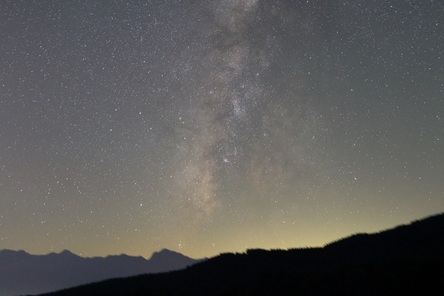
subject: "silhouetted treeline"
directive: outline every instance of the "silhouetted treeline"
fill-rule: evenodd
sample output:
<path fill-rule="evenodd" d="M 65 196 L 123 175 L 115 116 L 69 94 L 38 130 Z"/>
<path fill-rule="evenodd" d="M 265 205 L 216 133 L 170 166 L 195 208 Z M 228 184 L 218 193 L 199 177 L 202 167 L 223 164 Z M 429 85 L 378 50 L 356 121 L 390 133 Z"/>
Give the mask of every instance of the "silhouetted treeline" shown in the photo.
<path fill-rule="evenodd" d="M 223 254 L 183 270 L 167 273 L 111 280 L 50 294 L 54 296 L 83 295 L 264 295 L 444 295 L 444 213 L 411 224 L 375 234 L 359 234 L 329 244 L 323 248 L 280 250 L 250 250 L 241 254 Z"/>

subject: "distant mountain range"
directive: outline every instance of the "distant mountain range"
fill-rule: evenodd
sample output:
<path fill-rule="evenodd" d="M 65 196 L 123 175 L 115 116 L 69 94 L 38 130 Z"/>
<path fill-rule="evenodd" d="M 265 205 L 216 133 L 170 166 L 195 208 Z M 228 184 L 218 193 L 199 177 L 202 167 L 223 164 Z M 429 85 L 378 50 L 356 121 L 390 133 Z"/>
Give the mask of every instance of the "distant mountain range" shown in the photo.
<path fill-rule="evenodd" d="M 103 280 L 111 278 L 118 278 L 150 273 L 156 273 L 182 269 L 199 261 L 185 256 L 179 253 L 164 249 L 162 251 L 154 253 L 149 260 L 142 257 L 136 257 L 125 255 L 102 257 L 84 258 L 76 255 L 66 250 L 58 254 L 54 253 L 46 255 L 31 255 L 23 251 L 0 250 L 0 296 L 31 294 L 43 293 Z"/>
<path fill-rule="evenodd" d="M 444 214 L 441 214 L 375 234 L 358 234 L 329 244 L 322 248 L 315 248 L 284 250 L 249 250 L 245 253 L 237 254 L 225 253 L 182 270 L 165 273 L 138 276 L 122 279 L 113 279 L 48 294 L 46 296 L 139 295 L 404 295 L 444 295 Z"/>

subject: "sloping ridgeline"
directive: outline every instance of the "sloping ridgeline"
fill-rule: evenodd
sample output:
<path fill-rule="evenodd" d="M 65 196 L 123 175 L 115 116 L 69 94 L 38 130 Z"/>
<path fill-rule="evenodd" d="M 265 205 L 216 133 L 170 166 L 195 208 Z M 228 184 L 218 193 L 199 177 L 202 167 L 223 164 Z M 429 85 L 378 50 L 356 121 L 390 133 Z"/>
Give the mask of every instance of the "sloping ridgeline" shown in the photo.
<path fill-rule="evenodd" d="M 223 254 L 183 270 L 167 273 L 111 280 L 66 290 L 46 295 L 60 296 L 77 295 L 444 295 L 444 214 L 441 214 L 375 234 L 358 234 L 329 244 L 322 248 L 282 250 L 250 250 L 242 254 Z"/>

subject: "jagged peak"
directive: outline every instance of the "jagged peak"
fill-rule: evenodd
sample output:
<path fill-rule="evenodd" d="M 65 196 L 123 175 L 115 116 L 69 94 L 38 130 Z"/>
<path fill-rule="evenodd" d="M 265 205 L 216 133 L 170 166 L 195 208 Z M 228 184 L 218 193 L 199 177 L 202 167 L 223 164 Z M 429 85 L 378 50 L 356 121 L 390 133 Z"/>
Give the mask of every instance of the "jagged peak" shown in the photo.
<path fill-rule="evenodd" d="M 153 253 L 150 259 L 157 258 L 162 258 L 168 256 L 172 256 L 170 255 L 177 256 L 186 257 L 186 256 L 182 254 L 175 251 L 170 250 L 165 248 L 164 248 L 159 251 Z"/>
<path fill-rule="evenodd" d="M 65 249 L 59 253 L 59 255 L 68 256 L 77 256 L 77 255 L 66 249 Z"/>
<path fill-rule="evenodd" d="M 3 249 L 1 250 L 0 251 L 0 255 L 1 253 L 6 254 L 15 254 L 28 255 L 30 254 L 23 250 L 15 250 L 7 249 Z"/>

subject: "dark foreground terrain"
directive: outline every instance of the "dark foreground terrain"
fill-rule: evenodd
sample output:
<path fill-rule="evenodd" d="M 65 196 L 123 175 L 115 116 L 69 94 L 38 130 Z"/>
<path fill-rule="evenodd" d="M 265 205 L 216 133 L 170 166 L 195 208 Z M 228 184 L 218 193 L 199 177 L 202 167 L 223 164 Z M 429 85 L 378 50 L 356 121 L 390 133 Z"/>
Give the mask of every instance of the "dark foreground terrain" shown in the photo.
<path fill-rule="evenodd" d="M 180 271 L 110 280 L 57 292 L 45 295 L 61 296 L 76 295 L 250 295 L 444 295 L 444 213 L 376 234 L 358 234 L 329 244 L 322 248 L 283 250 L 250 250 L 242 254 L 223 254 Z"/>

